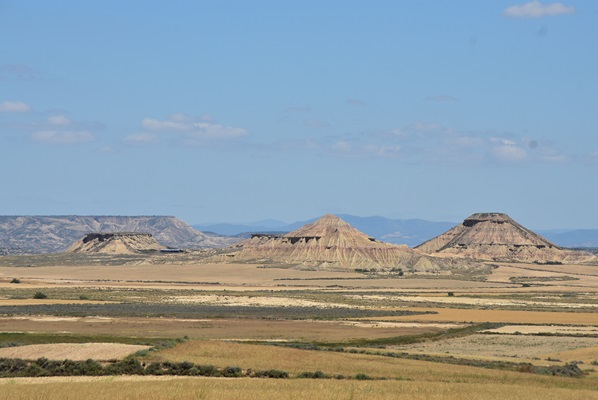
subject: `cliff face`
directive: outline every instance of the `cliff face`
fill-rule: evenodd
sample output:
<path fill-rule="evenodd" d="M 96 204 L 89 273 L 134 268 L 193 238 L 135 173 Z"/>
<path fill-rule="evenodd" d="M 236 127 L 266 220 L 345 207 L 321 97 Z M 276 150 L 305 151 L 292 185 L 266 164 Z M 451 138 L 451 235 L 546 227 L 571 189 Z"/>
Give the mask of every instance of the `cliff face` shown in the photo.
<path fill-rule="evenodd" d="M 464 257 L 500 261 L 541 262 L 577 262 L 592 261 L 592 256 L 587 253 L 563 249 L 537 234 L 522 226 L 505 214 L 499 213 L 476 213 L 465 219 L 463 223 L 436 237 L 416 247 L 416 249 L 431 255 L 456 255 Z"/>
<path fill-rule="evenodd" d="M 93 253 L 116 254 L 132 254 L 158 251 L 166 248 L 156 241 L 151 234 L 135 233 L 122 233 L 92 233 L 87 235 L 75 243 L 66 251 L 72 253 Z"/>
<path fill-rule="evenodd" d="M 336 216 L 326 215 L 317 221 L 285 235 L 256 235 L 232 247 L 236 251 L 225 256 L 230 261 L 240 261 L 271 262 L 285 264 L 297 264 L 306 266 L 344 268 L 351 269 L 359 268 L 380 269 L 401 268 L 406 270 L 429 271 L 439 270 L 457 266 L 453 260 L 433 258 L 413 250 L 404 245 L 394 245 L 378 241 L 364 234 Z"/>
<path fill-rule="evenodd" d="M 125 232 L 150 233 L 161 243 L 170 247 L 193 249 L 200 248 L 226 247 L 238 241 L 232 238 L 208 235 L 196 230 L 179 219 L 169 216 L 137 216 L 133 217 L 125 216 L 0 216 L 0 247 L 18 249 L 22 252 L 35 253 L 52 253 L 65 251 L 74 242 L 90 232 Z"/>

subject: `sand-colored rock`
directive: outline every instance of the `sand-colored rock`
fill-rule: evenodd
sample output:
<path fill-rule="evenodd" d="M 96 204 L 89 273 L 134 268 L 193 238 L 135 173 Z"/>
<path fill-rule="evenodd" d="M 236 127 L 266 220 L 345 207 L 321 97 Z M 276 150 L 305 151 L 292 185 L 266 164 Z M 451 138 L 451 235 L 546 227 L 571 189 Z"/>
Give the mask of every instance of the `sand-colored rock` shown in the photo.
<path fill-rule="evenodd" d="M 373 269 L 385 269 L 400 268 L 404 270 L 433 271 L 457 267 L 459 263 L 463 265 L 470 266 L 466 261 L 460 260 L 441 259 L 427 256 L 404 245 L 395 245 L 379 241 L 370 237 L 336 216 L 328 214 L 313 223 L 306 225 L 299 229 L 284 235 L 275 235 L 255 234 L 250 238 L 232 247 L 235 251 L 224 256 L 228 261 L 235 262 L 241 261 L 266 262 L 312 266 L 322 268 Z"/>
<path fill-rule="evenodd" d="M 125 233 L 120 232 L 116 233 L 90 233 L 75 243 L 66 251 L 72 253 L 92 253 L 115 254 L 134 254 L 165 249 L 166 248 L 156 241 L 150 233 Z"/>
<path fill-rule="evenodd" d="M 513 261 L 546 263 L 555 262 L 590 262 L 597 259 L 588 253 L 561 248 L 535 233 L 519 224 L 507 215 L 502 213 L 476 213 L 465 219 L 463 223 L 436 237 L 414 248 L 430 255 L 453 256 L 459 256 L 469 258 L 499 261 Z"/>

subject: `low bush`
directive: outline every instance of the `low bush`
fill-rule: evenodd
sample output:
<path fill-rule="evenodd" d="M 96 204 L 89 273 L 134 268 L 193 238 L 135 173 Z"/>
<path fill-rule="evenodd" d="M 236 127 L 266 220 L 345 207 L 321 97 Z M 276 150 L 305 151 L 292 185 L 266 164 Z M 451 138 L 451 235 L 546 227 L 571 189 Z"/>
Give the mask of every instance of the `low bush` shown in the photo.
<path fill-rule="evenodd" d="M 33 297 L 35 299 L 46 299 L 48 296 L 42 292 L 39 291 L 35 293 Z"/>
<path fill-rule="evenodd" d="M 253 376 L 257 377 L 270 378 L 281 379 L 285 379 L 289 377 L 289 376 L 288 372 L 280 370 L 272 369 L 268 370 L 255 372 Z"/>

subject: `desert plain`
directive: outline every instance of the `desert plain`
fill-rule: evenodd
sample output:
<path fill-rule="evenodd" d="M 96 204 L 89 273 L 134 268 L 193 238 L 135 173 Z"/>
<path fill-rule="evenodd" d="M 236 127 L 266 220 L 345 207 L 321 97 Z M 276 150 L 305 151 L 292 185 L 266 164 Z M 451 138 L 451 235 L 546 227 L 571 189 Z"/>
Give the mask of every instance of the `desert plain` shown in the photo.
<path fill-rule="evenodd" d="M 242 377 L 173 376 L 165 373 L 86 376 L 9 377 L 0 379 L 0 399 L 51 398 L 245 399 L 314 398 L 331 399 L 460 398 L 567 399 L 598 398 L 598 267 L 590 265 L 549 265 L 487 262 L 489 274 L 462 274 L 418 273 L 402 275 L 362 270 L 310 270 L 253 263 L 220 263 L 196 262 L 188 255 L 159 254 L 147 257 L 66 254 L 47 256 L 13 256 L 0 258 L 0 358 L 72 360 L 93 359 L 104 364 L 133 359 L 146 366 L 152 363 L 192 363 L 222 370 L 233 367 Z M 283 380 L 256 371 L 284 371 Z"/>

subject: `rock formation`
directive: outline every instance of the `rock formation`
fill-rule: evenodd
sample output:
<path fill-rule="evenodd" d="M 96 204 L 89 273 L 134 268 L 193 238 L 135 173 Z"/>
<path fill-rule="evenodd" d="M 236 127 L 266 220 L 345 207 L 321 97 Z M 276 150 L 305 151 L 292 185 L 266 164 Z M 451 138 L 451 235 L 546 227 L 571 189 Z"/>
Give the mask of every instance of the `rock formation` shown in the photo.
<path fill-rule="evenodd" d="M 591 261 L 593 257 L 588 253 L 561 248 L 519 224 L 504 213 L 476 213 L 465 219 L 463 223 L 436 237 L 414 248 L 430 255 L 454 255 L 469 258 L 499 261 L 511 261 L 545 263 L 580 262 Z"/>
<path fill-rule="evenodd" d="M 457 264 L 454 260 L 430 257 L 415 251 L 404 245 L 397 245 L 381 242 L 364 234 L 336 216 L 328 214 L 318 220 L 299 229 L 284 235 L 257 234 L 231 248 L 232 252 L 221 258 L 232 261 L 275 263 L 325 268 L 327 267 L 353 269 L 396 269 L 420 271 L 435 271 L 445 269 L 464 267 L 471 267 L 472 264 L 460 259 Z"/>
<path fill-rule="evenodd" d="M 66 251 L 70 253 L 92 253 L 115 254 L 134 254 L 159 251 L 166 248 L 153 238 L 152 234 L 146 233 L 133 233 L 118 232 L 114 233 L 90 233 L 75 243 Z"/>
<path fill-rule="evenodd" d="M 220 248 L 229 246 L 239 241 L 238 239 L 206 234 L 196 230 L 184 222 L 172 216 L 0 216 L 0 248 L 19 249 L 21 253 L 53 253 L 65 251 L 74 242 L 90 232 L 132 232 L 151 233 L 159 242 L 171 247 L 189 249 Z"/>

